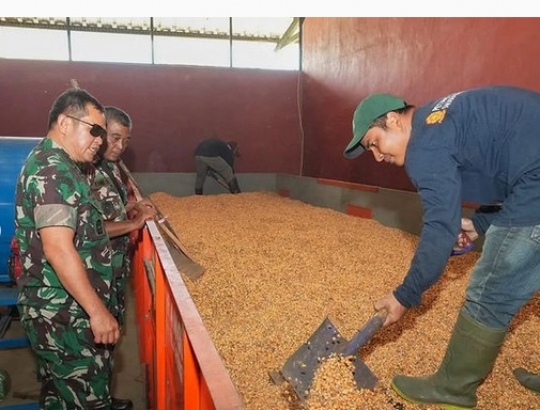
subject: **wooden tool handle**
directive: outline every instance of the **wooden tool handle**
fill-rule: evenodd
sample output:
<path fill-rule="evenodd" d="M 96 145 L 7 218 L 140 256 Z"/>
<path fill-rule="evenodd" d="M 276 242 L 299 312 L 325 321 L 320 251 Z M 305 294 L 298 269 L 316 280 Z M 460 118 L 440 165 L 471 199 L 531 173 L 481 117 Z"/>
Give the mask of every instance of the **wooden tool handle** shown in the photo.
<path fill-rule="evenodd" d="M 174 244 L 177 248 L 179 250 L 187 256 L 188 258 L 193 259 L 181 242 L 179 240 L 177 236 L 168 228 L 166 224 L 161 221 L 159 224 L 159 226 L 165 234 Z"/>
<path fill-rule="evenodd" d="M 131 184 L 132 188 L 137 200 L 140 200 L 144 198 L 143 194 L 141 190 L 137 184 L 135 178 L 122 160 L 118 160 L 118 165 L 128 178 Z M 150 198 L 145 198 L 152 204 L 156 210 L 158 221 L 160 223 L 166 222 L 166 219 L 155 204 Z M 172 227 L 168 225 L 167 227 L 172 231 Z"/>
<path fill-rule="evenodd" d="M 129 169 L 127 167 L 124 162 L 120 159 L 118 162 L 118 165 L 128 178 L 132 186 L 132 188 L 137 198 L 137 200 L 141 200 L 143 197 L 142 193 Z"/>
<path fill-rule="evenodd" d="M 229 186 L 228 185 L 224 179 L 215 171 L 211 169 L 210 169 L 208 173 L 208 174 L 222 186 L 223 186 L 225 189 L 230 190 Z"/>
<path fill-rule="evenodd" d="M 374 334 L 381 328 L 385 321 L 388 314 L 387 309 L 382 309 L 372 316 L 364 326 L 357 332 L 353 338 L 345 347 L 343 351 L 343 355 L 347 356 L 351 355 L 355 355 L 359 348 L 363 346 L 367 342 L 371 339 Z"/>
<path fill-rule="evenodd" d="M 180 251 L 185 254 L 188 258 L 192 259 L 190 255 L 184 246 L 183 246 L 178 237 L 166 219 L 161 213 L 156 205 L 148 197 L 148 199 L 154 206 L 156 210 L 158 218 L 158 227 L 170 241 L 172 241 L 174 246 Z M 130 181 L 135 194 L 139 200 L 143 198 L 142 193 L 135 180 L 133 176 L 125 164 L 124 164 L 122 160 L 118 161 L 119 166 L 126 175 Z"/>
<path fill-rule="evenodd" d="M 134 193 L 138 200 L 144 199 L 144 197 L 133 176 L 123 161 L 119 159 L 118 164 L 122 171 L 126 174 L 131 184 Z M 155 204 L 150 198 L 145 198 L 153 205 L 156 210 L 157 216 L 157 221 L 161 224 L 165 223 L 170 231 L 176 236 L 172 228 L 168 223 L 165 216 L 161 213 L 159 209 Z"/>

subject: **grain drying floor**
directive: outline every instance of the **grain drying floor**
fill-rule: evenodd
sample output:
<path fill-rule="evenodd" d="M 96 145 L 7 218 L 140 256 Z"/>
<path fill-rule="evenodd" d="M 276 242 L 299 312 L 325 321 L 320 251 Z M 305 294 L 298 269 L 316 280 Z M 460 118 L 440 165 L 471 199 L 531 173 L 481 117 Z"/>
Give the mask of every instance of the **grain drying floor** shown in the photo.
<path fill-rule="evenodd" d="M 299 409 L 299 404 L 290 398 L 286 384 L 276 386 L 270 382 L 268 372 L 279 369 L 328 315 L 347 340 L 373 314 L 372 302 L 399 284 L 407 270 L 418 238 L 374 221 L 349 216 L 330 209 L 316 207 L 270 193 L 249 193 L 206 196 L 174 197 L 164 193 L 156 193 L 151 196 L 196 260 L 208 269 L 203 277 L 195 283 L 184 278 L 215 345 L 244 401 L 246 410 L 276 410 Z M 450 333 L 463 300 L 465 286 L 478 254 L 473 252 L 451 259 L 442 280 L 425 295 L 423 307 L 409 311 L 402 321 L 379 332 L 361 351 L 362 359 L 380 379 L 380 386 L 374 393 L 364 390 L 360 392 L 354 388 L 352 375 L 337 364 L 320 369 L 331 374 L 315 380 L 316 389 L 306 407 L 312 410 L 387 409 L 432 409 L 436 407 L 405 404 L 387 387 L 394 374 L 423 375 L 435 371 L 443 356 Z M 536 298 L 524 308 L 516 318 L 492 374 L 478 390 L 478 410 L 515 410 L 540 409 L 540 398 L 521 387 L 512 376 L 511 369 L 521 365 L 540 372 L 539 314 L 540 300 Z"/>

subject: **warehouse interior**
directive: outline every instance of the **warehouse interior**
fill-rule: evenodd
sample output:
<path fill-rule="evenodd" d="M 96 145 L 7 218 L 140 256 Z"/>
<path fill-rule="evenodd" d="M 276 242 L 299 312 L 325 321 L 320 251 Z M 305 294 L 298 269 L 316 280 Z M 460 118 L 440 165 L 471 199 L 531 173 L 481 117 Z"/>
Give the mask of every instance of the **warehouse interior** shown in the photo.
<path fill-rule="evenodd" d="M 422 227 L 421 202 L 403 168 L 379 163 L 369 153 L 353 160 L 344 158 L 343 151 L 352 137 L 351 121 L 354 110 L 361 99 L 374 92 L 391 93 L 402 97 L 410 104 L 421 105 L 438 97 L 470 88 L 491 85 L 510 85 L 540 91 L 540 79 L 537 74 L 540 50 L 536 43 L 540 20 L 536 17 L 294 17 L 294 31 L 279 39 L 284 47 L 291 43 L 299 44 L 300 69 L 296 70 L 195 66 L 183 65 L 34 60 L 0 58 L 0 92 L 3 102 L 0 112 L 0 137 L 43 137 L 46 132 L 48 111 L 54 98 L 69 87 L 73 79 L 103 103 L 120 107 L 129 113 L 134 123 L 131 141 L 123 158 L 144 195 L 163 193 L 180 198 L 193 197 L 195 180 L 194 150 L 200 140 L 213 137 L 237 141 L 241 156 L 235 160 L 235 170 L 242 193 L 273 192 L 282 197 L 361 218 L 372 220 L 412 235 L 419 235 Z M 158 405 L 148 407 L 147 392 L 141 387 L 135 300 L 129 299 L 131 318 L 121 350 L 122 369 L 116 380 L 118 393 L 130 396 L 138 410 L 163 409 Z M 12 391 L 36 392 L 31 355 L 8 356 L 12 350 L 0 351 L 0 367 L 17 368 L 22 360 L 29 363 L 26 371 L 13 379 Z M 207 180 L 204 197 L 230 195 L 217 181 Z M 29 403 L 33 399 L 8 396 L 0 407 Z M 540 409 L 540 398 L 527 394 L 527 402 L 519 409 Z M 469 215 L 479 204 L 463 202 L 463 216 Z M 19 335 L 15 319 L 6 336 Z M 537 301 L 527 312 L 538 317 Z M 486 398 L 481 408 L 490 408 Z M 245 402 L 241 407 L 227 407 L 251 409 Z"/>

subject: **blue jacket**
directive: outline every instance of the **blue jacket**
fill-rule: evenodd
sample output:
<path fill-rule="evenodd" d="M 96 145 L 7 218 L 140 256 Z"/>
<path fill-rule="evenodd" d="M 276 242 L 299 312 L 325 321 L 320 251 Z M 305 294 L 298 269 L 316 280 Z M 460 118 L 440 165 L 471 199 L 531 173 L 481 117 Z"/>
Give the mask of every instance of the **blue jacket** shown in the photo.
<path fill-rule="evenodd" d="M 405 169 L 420 196 L 423 209 L 423 225 L 418 245 L 409 270 L 403 282 L 394 293 L 399 302 L 407 308 L 420 304 L 422 293 L 438 280 L 444 271 L 461 226 L 462 201 L 484 204 L 502 203 L 502 211 L 491 214 L 481 214 L 473 219 L 476 228 L 482 235 L 491 223 L 500 227 L 540 225 L 540 94 L 532 91 L 506 86 L 494 86 L 468 90 L 450 95 L 417 108 L 413 115 L 411 136 L 406 150 Z"/>

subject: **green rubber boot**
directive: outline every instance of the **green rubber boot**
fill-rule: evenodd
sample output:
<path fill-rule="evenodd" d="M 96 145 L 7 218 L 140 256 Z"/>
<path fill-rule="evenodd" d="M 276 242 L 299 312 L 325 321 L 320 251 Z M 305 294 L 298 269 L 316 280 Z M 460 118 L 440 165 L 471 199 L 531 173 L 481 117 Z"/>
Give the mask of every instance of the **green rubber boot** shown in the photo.
<path fill-rule="evenodd" d="M 450 339 L 443 361 L 436 373 L 427 377 L 419 377 L 395 376 L 392 381 L 391 386 L 402 398 L 414 403 L 435 404 L 446 410 L 469 410 L 474 408 L 477 403 L 476 391 L 478 386 L 489 373 L 498 355 L 506 334 L 506 329 L 491 329 L 480 324 L 462 312 L 459 316 Z"/>
<path fill-rule="evenodd" d="M 532 373 L 523 368 L 518 368 L 513 370 L 513 373 L 521 385 L 535 393 L 540 393 L 540 375 Z"/>

